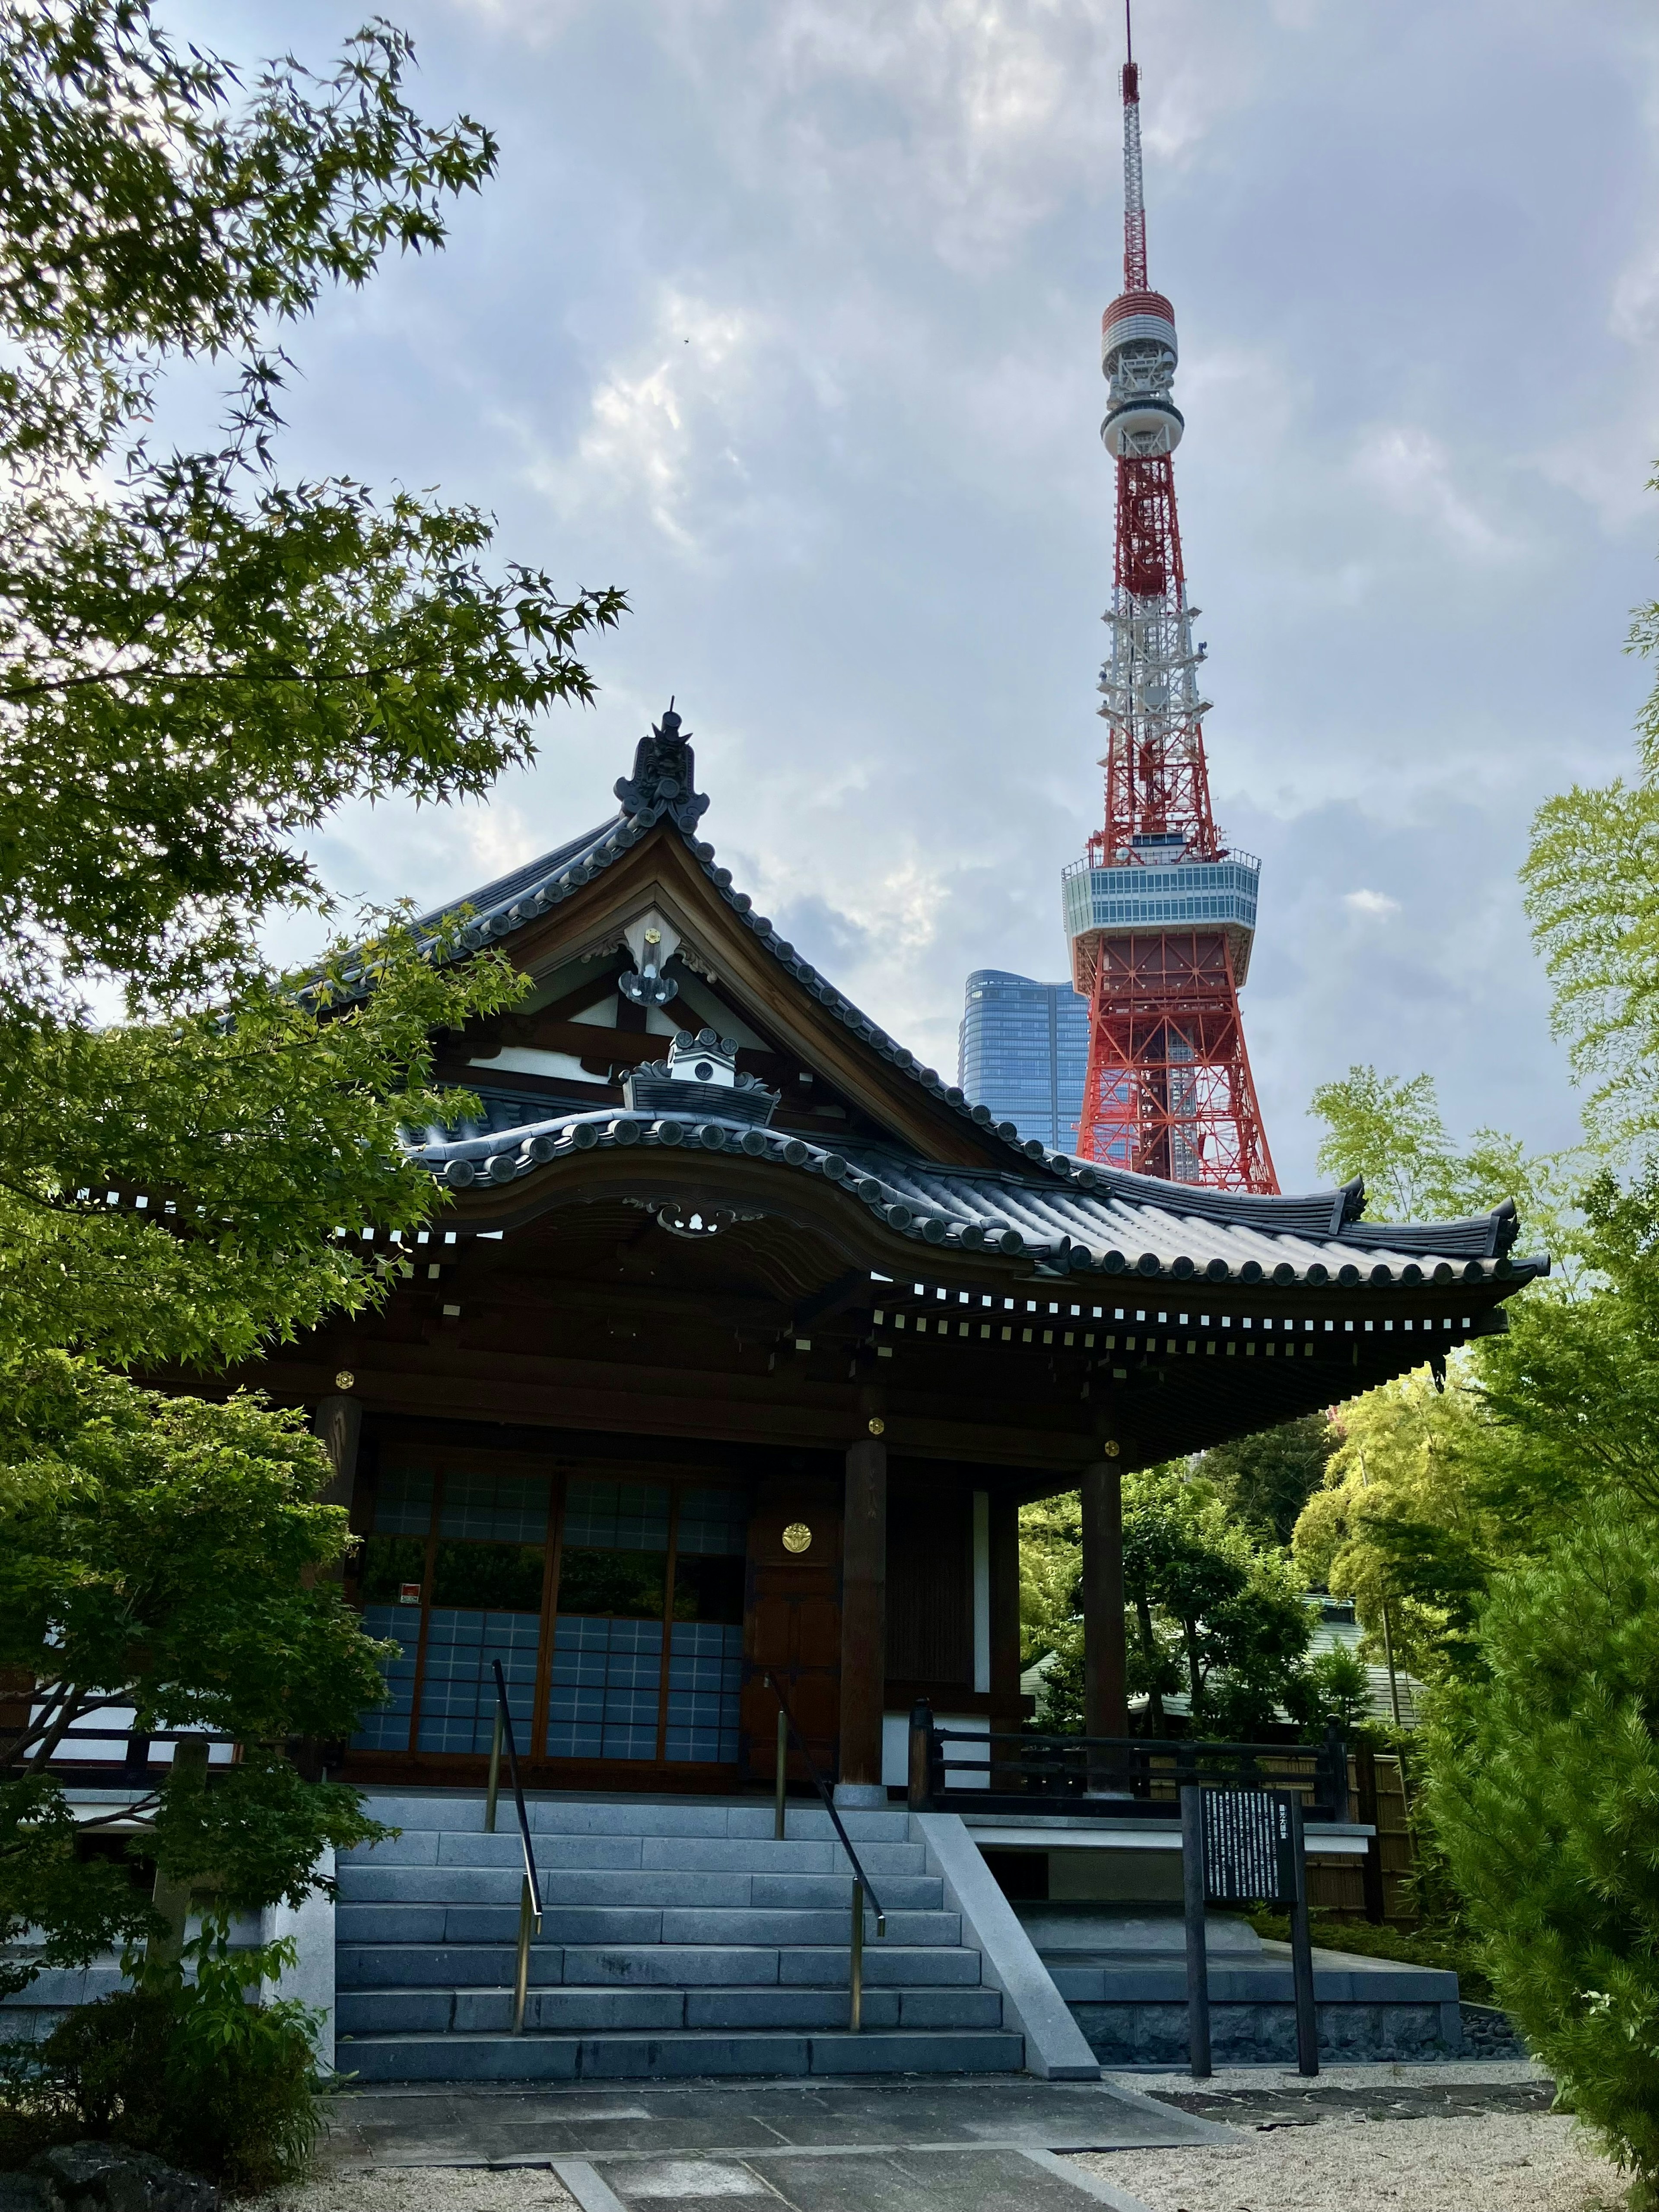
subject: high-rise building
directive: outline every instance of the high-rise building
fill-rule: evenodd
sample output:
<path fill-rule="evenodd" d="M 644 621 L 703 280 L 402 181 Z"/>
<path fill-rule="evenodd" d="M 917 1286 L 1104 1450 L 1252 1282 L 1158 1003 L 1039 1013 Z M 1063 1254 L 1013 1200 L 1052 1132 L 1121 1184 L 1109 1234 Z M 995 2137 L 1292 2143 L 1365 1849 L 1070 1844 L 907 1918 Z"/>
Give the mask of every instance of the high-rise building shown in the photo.
<path fill-rule="evenodd" d="M 1170 393 L 1178 356 L 1174 312 L 1167 297 L 1149 289 L 1137 70 L 1132 56 L 1123 69 L 1125 209 L 1124 289 L 1103 317 L 1102 361 L 1111 396 L 1101 434 L 1116 465 L 1116 539 L 1109 651 L 1099 683 L 1108 732 L 1104 825 L 1063 879 L 1064 909 L 1076 988 L 1089 1002 L 1091 1050 L 1076 1149 L 1084 1158 L 1176 1182 L 1261 1194 L 1278 1190 L 1246 1049 L 1238 1004 L 1255 927 L 1259 862 L 1224 841 L 1212 817 L 1204 741 L 1203 642 L 1195 641 L 1178 524 L 1172 458 L 1184 424 Z"/>
<path fill-rule="evenodd" d="M 988 1106 L 997 1121 L 1012 1123 L 1021 1137 L 1067 1153 L 1074 1152 L 1089 1049 L 1089 1006 L 1069 981 L 1047 983 L 994 969 L 969 974 L 959 1036 L 958 1084 L 969 1101 Z"/>

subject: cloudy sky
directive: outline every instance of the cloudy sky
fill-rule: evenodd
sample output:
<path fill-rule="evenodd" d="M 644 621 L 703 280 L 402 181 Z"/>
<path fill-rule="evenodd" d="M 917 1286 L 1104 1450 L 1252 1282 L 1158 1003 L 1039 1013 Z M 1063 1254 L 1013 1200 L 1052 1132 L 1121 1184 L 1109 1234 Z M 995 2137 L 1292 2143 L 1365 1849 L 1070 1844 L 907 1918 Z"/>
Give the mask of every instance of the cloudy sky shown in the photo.
<path fill-rule="evenodd" d="M 289 465 L 441 489 L 498 514 L 502 550 L 574 583 L 623 585 L 635 611 L 593 650 L 599 705 L 550 720 L 540 763 L 481 809 L 343 818 L 319 850 L 345 896 L 441 899 L 601 819 L 635 738 L 674 692 L 689 720 L 720 854 L 793 940 L 917 1052 L 952 1070 L 964 975 L 981 964 L 1062 975 L 1057 879 L 1100 816 L 1096 682 L 1110 577 L 1112 475 L 1099 443 L 1098 319 L 1121 276 L 1120 10 L 1090 0 L 385 0 L 417 39 L 426 111 L 471 110 L 501 135 L 498 179 L 457 214 L 448 255 L 403 266 L 298 336 Z M 1620 771 L 1650 674 L 1621 651 L 1631 606 L 1654 595 L 1659 499 L 1644 487 L 1659 448 L 1659 17 L 1635 0 L 1141 0 L 1151 275 L 1176 305 L 1188 432 L 1177 465 L 1188 565 L 1209 647 L 1210 750 L 1218 818 L 1266 866 L 1246 1025 L 1284 1184 L 1312 1180 L 1310 1090 L 1356 1060 L 1437 1077 L 1453 1125 L 1510 1124 L 1538 1144 L 1566 1140 L 1577 1119 L 1514 883 L 1532 809 L 1552 791 Z M 366 10 L 320 0 L 186 0 L 161 12 L 234 55 L 325 58 Z"/>

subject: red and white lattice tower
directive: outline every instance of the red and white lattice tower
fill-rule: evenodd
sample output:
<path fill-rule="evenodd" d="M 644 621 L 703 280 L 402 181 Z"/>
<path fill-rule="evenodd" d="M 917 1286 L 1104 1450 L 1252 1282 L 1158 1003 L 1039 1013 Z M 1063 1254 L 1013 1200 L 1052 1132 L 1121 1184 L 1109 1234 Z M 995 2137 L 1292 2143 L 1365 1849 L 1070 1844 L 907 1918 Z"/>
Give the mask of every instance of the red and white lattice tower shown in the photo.
<path fill-rule="evenodd" d="M 1255 926 L 1260 862 L 1223 844 L 1212 816 L 1198 678 L 1206 648 L 1194 643 L 1178 525 L 1172 458 L 1185 424 L 1170 394 L 1178 356 L 1172 306 L 1147 281 L 1137 67 L 1131 57 L 1124 67 L 1125 289 L 1103 317 L 1102 361 L 1111 398 L 1101 435 L 1116 465 L 1116 539 L 1109 648 L 1100 681 L 1107 738 L 1104 826 L 1063 878 L 1063 897 L 1075 988 L 1090 1000 L 1090 1054 L 1076 1148 L 1082 1158 L 1177 1182 L 1254 1193 L 1278 1190 L 1246 1049 L 1238 1004 Z"/>

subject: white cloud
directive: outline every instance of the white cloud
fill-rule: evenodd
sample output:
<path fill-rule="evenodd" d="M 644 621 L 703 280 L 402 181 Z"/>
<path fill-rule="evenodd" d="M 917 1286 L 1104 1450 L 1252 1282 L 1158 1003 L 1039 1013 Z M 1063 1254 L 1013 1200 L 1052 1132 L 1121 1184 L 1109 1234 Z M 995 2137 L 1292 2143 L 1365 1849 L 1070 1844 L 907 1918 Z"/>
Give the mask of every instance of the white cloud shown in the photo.
<path fill-rule="evenodd" d="M 522 421 L 511 425 L 532 451 L 527 478 L 569 520 L 599 507 L 623 507 L 636 513 L 683 555 L 699 554 L 719 529 L 756 504 L 743 448 L 754 427 L 757 358 L 774 337 L 764 319 L 738 307 L 716 305 L 669 288 L 658 301 L 649 336 L 600 370 L 589 392 L 585 422 L 570 450 L 550 453 Z"/>
<path fill-rule="evenodd" d="M 1490 521 L 1454 482 L 1451 456 L 1443 443 L 1423 428 L 1413 424 L 1380 425 L 1370 428 L 1362 436 L 1352 465 L 1352 476 L 1395 512 L 1405 518 L 1428 523 L 1451 550 L 1482 564 L 1508 562 L 1523 550 L 1521 543 Z"/>
<path fill-rule="evenodd" d="M 480 884 L 504 876 L 537 855 L 543 848 L 542 839 L 518 806 L 496 799 L 479 807 L 468 807 L 459 815 L 468 859 Z"/>
<path fill-rule="evenodd" d="M 343 825 L 329 864 L 341 885 L 449 896 L 600 817 L 640 732 L 675 690 L 696 735 L 709 837 L 744 884 L 870 1012 L 945 1068 L 969 967 L 1064 972 L 1056 880 L 1098 819 L 1100 729 L 1091 714 L 1113 544 L 1094 330 L 1117 279 L 1121 8 L 1085 0 L 422 0 L 421 104 L 434 115 L 466 108 L 501 131 L 501 175 L 457 211 L 452 252 L 398 263 L 362 303 L 326 304 L 311 335 L 334 348 L 292 392 L 307 465 L 443 487 L 501 515 L 501 550 L 573 581 L 623 583 L 633 611 L 587 654 L 602 693 L 592 714 L 550 716 L 538 769 L 508 781 L 478 842 L 474 809 Z M 1659 274 L 1647 237 L 1659 198 L 1659 76 L 1650 0 L 1356 9 L 1319 0 L 1162 0 L 1138 12 L 1153 268 L 1177 301 L 1188 430 L 1177 465 L 1187 561 L 1210 647 L 1212 773 L 1228 829 L 1267 866 L 1247 1019 L 1286 1182 L 1299 1180 L 1309 1085 L 1356 1058 L 1436 1067 L 1459 1126 L 1520 1120 L 1538 1142 L 1568 1096 L 1513 878 L 1532 808 L 1571 775 L 1613 773 L 1650 674 L 1619 651 L 1626 607 L 1650 592 Z M 295 37 L 276 0 L 237 0 L 256 52 Z"/>
<path fill-rule="evenodd" d="M 1614 282 L 1607 323 L 1613 335 L 1632 345 L 1650 348 L 1659 343 L 1659 246 L 1647 243 L 1627 262 Z"/>

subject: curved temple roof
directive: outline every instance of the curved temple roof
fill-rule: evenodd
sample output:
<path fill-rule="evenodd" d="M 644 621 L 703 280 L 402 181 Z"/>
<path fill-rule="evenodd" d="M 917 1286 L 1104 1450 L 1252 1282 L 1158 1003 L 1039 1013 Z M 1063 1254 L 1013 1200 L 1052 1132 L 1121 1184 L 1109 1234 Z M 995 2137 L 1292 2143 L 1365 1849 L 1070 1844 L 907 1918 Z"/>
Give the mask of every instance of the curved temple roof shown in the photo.
<path fill-rule="evenodd" d="M 578 1108 L 544 1114 L 546 1101 L 485 1093 L 485 1127 L 459 1137 L 410 1131 L 410 1154 L 453 1187 L 508 1183 L 596 1147 L 684 1146 L 738 1152 L 837 1184 L 893 1229 L 928 1245 L 1022 1257 L 1054 1273 L 1093 1272 L 1294 1285 L 1522 1280 L 1548 1271 L 1548 1258 L 1511 1259 L 1518 1224 L 1512 1201 L 1474 1219 L 1427 1225 L 1362 1222 L 1363 1185 L 1299 1196 L 1255 1196 L 1179 1185 L 1081 1161 L 1019 1138 L 882 1030 L 779 935 L 696 833 L 708 801 L 693 790 L 691 753 L 672 708 L 637 750 L 633 775 L 617 780 L 618 812 L 595 829 L 421 920 L 427 933 L 461 906 L 474 909 L 459 938 L 464 951 L 506 939 L 580 890 L 658 827 L 678 836 L 735 916 L 825 1011 L 934 1097 L 1007 1146 L 1006 1169 L 967 1169 L 930 1162 L 896 1146 L 848 1141 L 833 1149 L 805 1137 L 724 1119 L 704 1108 L 684 1115 Z"/>

